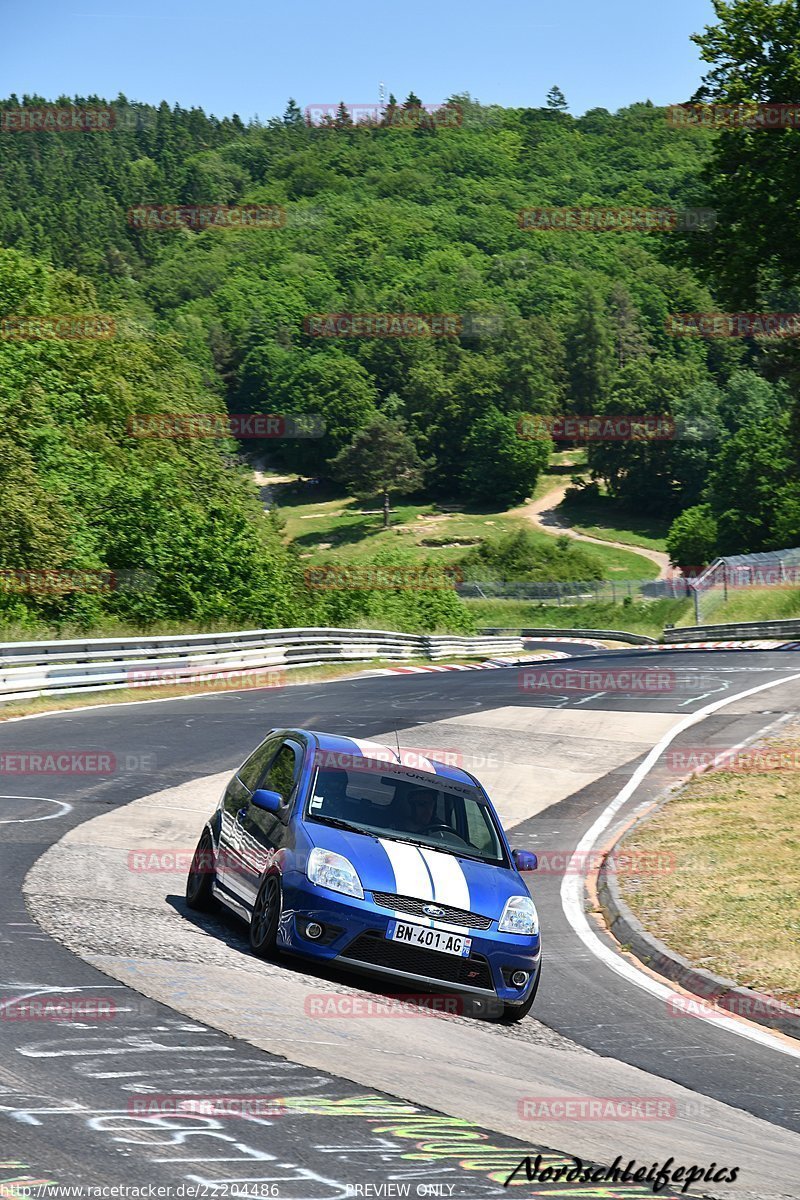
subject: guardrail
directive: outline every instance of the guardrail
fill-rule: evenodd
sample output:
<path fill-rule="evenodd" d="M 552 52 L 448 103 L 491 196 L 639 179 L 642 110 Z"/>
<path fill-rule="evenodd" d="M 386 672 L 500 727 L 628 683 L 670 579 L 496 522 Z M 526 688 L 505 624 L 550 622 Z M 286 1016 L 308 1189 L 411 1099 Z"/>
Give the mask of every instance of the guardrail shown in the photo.
<path fill-rule="evenodd" d="M 624 631 L 566 628 L 554 628 L 550 627 L 517 629 L 482 627 L 482 633 L 489 635 L 517 634 L 521 637 L 555 637 L 598 638 L 620 641 L 638 645 L 651 645 L 658 644 L 657 639 Z"/>
<path fill-rule="evenodd" d="M 663 643 L 668 644 L 686 642 L 716 640 L 745 640 L 765 638 L 783 639 L 800 639 L 800 619 L 788 619 L 784 620 L 677 627 L 665 630 L 663 636 Z"/>
<path fill-rule="evenodd" d="M 297 628 L 154 637 L 0 643 L 0 702 L 51 695 L 210 680 L 222 672 L 248 673 L 273 668 L 288 670 L 334 662 L 361 662 L 376 658 L 393 661 L 422 657 L 432 661 L 453 656 L 491 656 L 521 653 L 523 646 L 520 636 L 504 637 L 406 634 L 390 631 L 326 628 Z"/>

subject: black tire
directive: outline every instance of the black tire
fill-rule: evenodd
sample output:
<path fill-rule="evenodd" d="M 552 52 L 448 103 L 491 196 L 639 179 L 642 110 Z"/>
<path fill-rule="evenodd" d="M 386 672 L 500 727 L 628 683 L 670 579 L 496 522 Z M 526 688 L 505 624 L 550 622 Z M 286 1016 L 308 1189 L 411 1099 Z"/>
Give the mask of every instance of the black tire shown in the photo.
<path fill-rule="evenodd" d="M 274 958 L 277 953 L 276 943 L 281 905 L 280 883 L 276 875 L 271 875 L 264 880 L 258 893 L 251 917 L 249 932 L 250 948 L 255 955 L 267 959 Z"/>
<path fill-rule="evenodd" d="M 207 912 L 217 911 L 219 905 L 213 894 L 213 884 L 215 879 L 213 843 L 210 832 L 206 829 L 202 834 L 195 850 L 187 880 L 185 893 L 187 905 L 193 910 Z"/>
<path fill-rule="evenodd" d="M 518 1005 L 507 1003 L 504 1004 L 503 1012 L 500 1018 L 500 1023 L 507 1024 L 513 1024 L 518 1022 L 525 1018 L 529 1013 L 532 1007 L 537 994 L 541 977 L 541 965 L 539 972 L 530 994 L 524 1002 Z"/>

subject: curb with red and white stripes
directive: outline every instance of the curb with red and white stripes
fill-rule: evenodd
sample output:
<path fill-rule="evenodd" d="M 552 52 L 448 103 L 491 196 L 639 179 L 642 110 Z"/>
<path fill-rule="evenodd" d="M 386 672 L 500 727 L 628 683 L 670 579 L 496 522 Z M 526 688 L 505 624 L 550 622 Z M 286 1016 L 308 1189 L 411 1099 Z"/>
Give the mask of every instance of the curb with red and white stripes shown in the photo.
<path fill-rule="evenodd" d="M 575 657 L 564 651 L 553 651 L 542 654 L 507 659 L 497 658 L 473 664 L 445 664 L 392 667 L 361 672 L 361 676 L 379 676 L 483 670 L 525 665 L 542 661 Z M 800 643 L 771 640 L 741 640 L 674 643 L 665 645 L 640 645 L 634 649 L 652 652 L 678 650 L 759 650 L 800 649 Z M 536 640 L 556 644 L 565 643 L 586 645 L 599 650 L 612 650 L 608 645 L 592 639 L 559 637 L 555 638 L 537 637 Z"/>
<path fill-rule="evenodd" d="M 782 640 L 765 640 L 712 641 L 675 643 L 655 646 L 645 646 L 644 649 L 653 650 L 676 650 L 699 649 L 723 650 L 736 649 L 769 650 L 785 648 L 790 649 L 795 647 L 796 643 L 787 643 Z"/>
<path fill-rule="evenodd" d="M 433 673 L 495 669 L 526 665 L 530 663 L 573 657 L 566 652 L 554 651 L 543 654 L 505 659 L 498 658 L 472 664 L 446 664 L 390 667 L 361 672 L 359 677 L 367 677 L 414 674 L 423 673 Z"/>

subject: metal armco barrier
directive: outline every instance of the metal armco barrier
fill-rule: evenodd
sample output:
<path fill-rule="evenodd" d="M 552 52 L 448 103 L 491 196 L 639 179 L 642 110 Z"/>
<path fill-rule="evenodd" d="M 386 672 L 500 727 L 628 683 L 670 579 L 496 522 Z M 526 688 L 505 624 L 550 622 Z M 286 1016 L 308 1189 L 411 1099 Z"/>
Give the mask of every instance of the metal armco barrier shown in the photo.
<path fill-rule="evenodd" d="M 363 662 L 372 659 L 398 661 L 420 657 L 434 661 L 451 656 L 482 657 L 520 653 L 523 648 L 521 637 L 502 637 L 443 635 L 419 635 L 358 629 L 298 628 L 152 637 L 0 643 L 0 702 L 50 695 L 209 680 L 223 672 L 251 672 L 263 669 L 289 670 L 326 663 Z"/>
<path fill-rule="evenodd" d="M 656 639 L 646 636 L 623 631 L 587 629 L 583 628 L 554 628 L 550 627 L 515 629 L 508 629 L 484 627 L 484 634 L 499 635 L 519 634 L 522 638 L 543 637 L 557 637 L 592 638 L 615 640 L 637 645 L 651 645 L 658 644 Z"/>
<path fill-rule="evenodd" d="M 784 639 L 800 639 L 800 618 L 783 620 L 684 627 L 678 627 L 666 630 L 663 635 L 664 644 L 700 641 L 714 641 L 745 640 L 765 638 Z"/>

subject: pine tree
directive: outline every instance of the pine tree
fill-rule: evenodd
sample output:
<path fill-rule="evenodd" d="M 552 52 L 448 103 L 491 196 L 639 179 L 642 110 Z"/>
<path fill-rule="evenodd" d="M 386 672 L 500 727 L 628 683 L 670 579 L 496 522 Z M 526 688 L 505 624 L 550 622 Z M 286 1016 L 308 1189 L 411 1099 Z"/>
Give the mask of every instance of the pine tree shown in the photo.
<path fill-rule="evenodd" d="M 305 123 L 303 117 L 303 115 L 297 103 L 293 98 L 289 98 L 282 120 L 284 125 L 292 127 L 303 127 Z"/>
<path fill-rule="evenodd" d="M 552 110 L 560 112 L 566 112 L 568 108 L 566 99 L 562 91 L 557 85 L 553 85 L 547 95 L 547 107 Z"/>
<path fill-rule="evenodd" d="M 601 299 L 595 290 L 588 287 L 583 294 L 581 307 L 569 332 L 567 340 L 567 359 L 569 367 L 570 394 L 573 411 L 579 414 L 590 414 L 601 411 L 612 380 L 614 351 L 614 340 Z"/>

